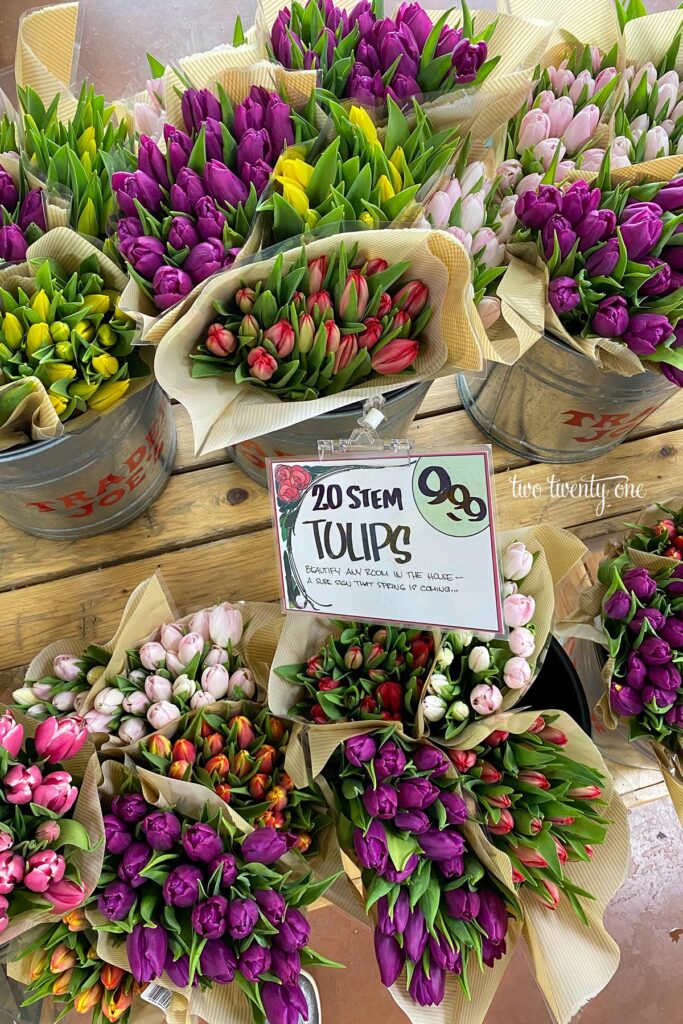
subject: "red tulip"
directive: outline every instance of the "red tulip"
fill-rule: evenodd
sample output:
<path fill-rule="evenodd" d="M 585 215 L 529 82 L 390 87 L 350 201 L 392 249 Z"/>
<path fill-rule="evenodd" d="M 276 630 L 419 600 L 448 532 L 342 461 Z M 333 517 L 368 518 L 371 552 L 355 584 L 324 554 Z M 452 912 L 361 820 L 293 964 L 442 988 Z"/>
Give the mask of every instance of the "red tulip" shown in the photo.
<path fill-rule="evenodd" d="M 325 254 L 308 261 L 308 270 L 309 292 L 313 293 L 319 292 L 323 289 L 325 278 L 327 274 L 329 266 L 329 259 Z"/>
<path fill-rule="evenodd" d="M 288 801 L 287 794 L 283 787 L 278 785 L 279 786 L 273 786 L 265 795 L 265 799 L 271 806 L 271 810 L 278 811 L 282 811 L 287 805 Z"/>
<path fill-rule="evenodd" d="M 310 716 L 314 723 L 319 724 L 325 724 L 330 721 L 330 720 L 319 704 L 315 703 L 310 710 Z"/>
<path fill-rule="evenodd" d="M 538 735 L 545 741 L 555 745 L 562 746 L 566 745 L 568 741 L 567 734 L 560 730 L 550 726 L 548 726 L 539 731 Z"/>
<path fill-rule="evenodd" d="M 375 274 L 385 271 L 389 265 L 387 261 L 381 258 L 375 257 L 377 258 L 372 258 L 366 262 L 364 269 L 366 276 L 372 276 Z"/>
<path fill-rule="evenodd" d="M 255 799 L 259 801 L 263 800 L 270 784 L 269 776 L 264 773 L 258 773 L 249 780 L 249 791 L 251 796 Z"/>
<path fill-rule="evenodd" d="M 169 765 L 168 772 L 169 777 L 179 780 L 189 778 L 192 770 L 192 765 L 186 761 L 174 761 Z"/>
<path fill-rule="evenodd" d="M 204 745 L 205 753 L 208 753 L 211 757 L 217 755 L 223 752 L 225 747 L 225 738 L 219 733 L 213 732 L 204 738 Z"/>
<path fill-rule="evenodd" d="M 551 784 L 547 777 L 540 772 L 531 770 L 519 771 L 518 779 L 522 782 L 540 789 L 546 790 L 550 788 Z"/>
<path fill-rule="evenodd" d="M 278 760 L 278 752 L 276 748 L 271 745 L 265 744 L 253 752 L 254 760 L 259 762 L 259 771 L 266 773 L 270 775 L 273 771 Z"/>
<path fill-rule="evenodd" d="M 195 762 L 197 754 L 196 749 L 193 743 L 187 739 L 179 739 L 172 745 L 172 758 L 173 762 L 180 761 L 192 764 Z"/>
<path fill-rule="evenodd" d="M 324 692 L 333 690 L 338 688 L 341 684 L 340 680 L 336 680 L 329 676 L 324 676 L 318 682 L 318 689 Z"/>
<path fill-rule="evenodd" d="M 245 750 L 239 750 L 233 759 L 232 769 L 232 773 L 241 779 L 245 778 L 251 772 L 255 762 Z"/>
<path fill-rule="evenodd" d="M 219 797 L 227 804 L 231 803 L 232 787 L 226 783 L 219 783 L 214 788 L 214 790 Z"/>
<path fill-rule="evenodd" d="M 377 315 L 380 319 L 389 314 L 394 305 L 393 299 L 389 293 L 383 292 L 381 297 L 377 312 Z"/>
<path fill-rule="evenodd" d="M 369 317 L 364 323 L 364 331 L 357 336 L 358 347 L 370 349 L 375 345 L 381 336 L 383 329 L 380 320 L 376 317 Z"/>
<path fill-rule="evenodd" d="M 487 816 L 487 826 L 490 832 L 495 835 L 506 835 L 514 829 L 514 820 L 509 810 L 503 808 L 498 823 L 495 824 L 491 816 Z"/>
<path fill-rule="evenodd" d="M 216 773 L 221 779 L 230 773 L 230 763 L 228 757 L 222 753 L 209 758 L 206 762 L 204 767 L 211 774 Z"/>
<path fill-rule="evenodd" d="M 477 759 L 476 755 L 473 751 L 461 750 L 449 750 L 448 755 L 458 771 L 463 774 L 469 771 L 474 765 Z"/>
<path fill-rule="evenodd" d="M 502 773 L 494 766 L 488 762 L 484 761 L 480 761 L 477 766 L 480 770 L 480 777 L 483 782 L 488 785 L 492 785 L 498 783 L 502 778 Z"/>
<path fill-rule="evenodd" d="M 496 747 L 507 741 L 510 732 L 499 730 L 494 730 L 486 739 L 486 744 L 490 747 Z"/>
<path fill-rule="evenodd" d="M 340 315 L 345 319 L 350 319 L 354 322 L 362 319 L 369 300 L 369 285 L 361 269 L 355 268 L 348 272 L 338 304 Z"/>
<path fill-rule="evenodd" d="M 528 732 L 533 734 L 538 733 L 545 727 L 545 720 L 542 715 L 539 715 L 532 724 L 532 725 L 528 727 Z"/>
<path fill-rule="evenodd" d="M 310 847 L 312 842 L 312 837 L 307 833 L 300 833 L 297 838 L 294 848 L 296 849 L 301 853 L 306 853 Z"/>
<path fill-rule="evenodd" d="M 222 325 L 217 322 L 209 326 L 205 342 L 205 346 L 212 355 L 219 357 L 225 357 L 234 352 L 237 346 L 237 341 L 233 333 Z"/>
<path fill-rule="evenodd" d="M 397 682 L 383 682 L 376 689 L 375 694 L 381 705 L 384 710 L 395 713 L 399 712 L 402 708 L 404 695 L 402 686 Z"/>
<path fill-rule="evenodd" d="M 531 868 L 548 868 L 548 863 L 538 851 L 530 849 L 526 847 L 514 847 L 510 850 L 524 866 Z"/>
<path fill-rule="evenodd" d="M 575 799 L 585 799 L 589 800 L 601 798 L 602 790 L 598 785 L 591 785 L 591 786 L 571 788 L 568 792 L 568 797 Z"/>
<path fill-rule="evenodd" d="M 237 743 L 241 750 L 248 748 L 255 738 L 255 732 L 249 719 L 243 715 L 239 715 L 232 718 L 229 722 L 229 726 L 230 730 L 235 729 L 235 736 Z"/>
<path fill-rule="evenodd" d="M 404 311 L 413 319 L 420 313 L 425 306 L 429 298 L 429 289 L 422 282 L 416 281 L 410 281 L 399 290 L 394 297 L 394 304 Z"/>
<path fill-rule="evenodd" d="M 400 338 L 396 338 L 379 350 L 375 352 L 371 358 L 371 364 L 374 371 L 382 375 L 397 374 L 408 368 L 416 360 L 419 350 L 419 342 L 414 340 Z"/>
<path fill-rule="evenodd" d="M 362 698 L 359 704 L 360 711 L 367 714 L 377 713 L 378 708 L 378 703 L 373 697 L 367 696 Z"/>
<path fill-rule="evenodd" d="M 561 896 L 558 886 L 553 882 L 547 879 L 542 879 L 542 885 L 546 891 L 546 895 L 536 891 L 532 892 L 534 899 L 547 909 L 556 910 L 559 904 Z"/>
<path fill-rule="evenodd" d="M 294 330 L 288 320 L 282 319 L 269 328 L 264 333 L 264 337 L 274 345 L 280 358 L 283 359 L 290 355 L 294 348 L 296 337 Z"/>

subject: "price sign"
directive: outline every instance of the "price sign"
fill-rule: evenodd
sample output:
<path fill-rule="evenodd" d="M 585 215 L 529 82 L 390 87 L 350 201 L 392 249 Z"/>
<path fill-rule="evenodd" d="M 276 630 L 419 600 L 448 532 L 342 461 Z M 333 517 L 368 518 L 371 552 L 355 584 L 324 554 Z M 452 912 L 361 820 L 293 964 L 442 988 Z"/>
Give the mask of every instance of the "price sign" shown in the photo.
<path fill-rule="evenodd" d="M 434 626 L 503 634 L 504 628 L 492 508 L 490 447 L 461 452 L 337 457 L 321 460 L 268 459 L 269 480 L 278 547 L 283 609 L 340 618 Z"/>

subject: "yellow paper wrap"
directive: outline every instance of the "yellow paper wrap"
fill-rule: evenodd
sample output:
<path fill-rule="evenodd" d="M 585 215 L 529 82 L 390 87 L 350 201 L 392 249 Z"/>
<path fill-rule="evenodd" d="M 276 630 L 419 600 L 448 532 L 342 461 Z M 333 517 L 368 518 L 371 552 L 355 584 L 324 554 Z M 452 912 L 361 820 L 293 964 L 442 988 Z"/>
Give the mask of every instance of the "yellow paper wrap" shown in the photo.
<path fill-rule="evenodd" d="M 15 59 L 15 77 L 17 85 L 24 87 L 31 86 L 47 107 L 57 93 L 61 96 L 57 114 L 61 120 L 69 120 L 75 112 L 77 99 L 68 85 L 72 78 L 74 51 L 77 36 L 78 2 L 69 2 L 27 11 L 20 20 Z"/>

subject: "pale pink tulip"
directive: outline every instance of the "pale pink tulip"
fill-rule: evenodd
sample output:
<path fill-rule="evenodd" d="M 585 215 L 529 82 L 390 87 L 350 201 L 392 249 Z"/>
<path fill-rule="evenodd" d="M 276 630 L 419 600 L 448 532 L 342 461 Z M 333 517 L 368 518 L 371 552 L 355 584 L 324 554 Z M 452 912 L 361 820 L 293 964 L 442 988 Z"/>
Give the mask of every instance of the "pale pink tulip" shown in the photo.
<path fill-rule="evenodd" d="M 491 228 L 486 227 L 482 227 L 473 235 L 472 244 L 472 254 L 478 257 L 488 269 L 502 265 L 505 253 L 505 247 L 500 244 L 496 234 Z"/>
<path fill-rule="evenodd" d="M 481 189 L 486 179 L 486 172 L 485 167 L 482 161 L 475 161 L 467 167 L 460 181 L 461 195 L 465 197 L 472 193 L 475 188 Z"/>
<path fill-rule="evenodd" d="M 210 633 L 209 620 L 212 609 L 203 609 L 196 613 L 190 621 L 189 625 L 188 632 L 198 634 L 206 642 L 210 641 Z"/>
<path fill-rule="evenodd" d="M 630 157 L 624 154 L 616 154 L 610 158 L 610 168 L 615 169 L 631 165 L 631 161 Z"/>
<path fill-rule="evenodd" d="M 561 67 L 555 68 L 551 66 L 547 69 L 549 74 L 550 80 L 553 88 L 556 94 L 562 93 L 565 89 L 569 89 L 574 82 L 575 76 L 569 69 Z"/>
<path fill-rule="evenodd" d="M 445 191 L 437 191 L 428 202 L 425 212 L 432 226 L 438 228 L 447 225 L 453 205 L 449 197 Z"/>
<path fill-rule="evenodd" d="M 449 233 L 450 233 L 459 240 L 466 250 L 468 254 L 471 254 L 472 236 L 470 232 L 465 231 L 460 227 L 454 226 L 448 229 Z"/>
<path fill-rule="evenodd" d="M 212 643 L 226 649 L 230 644 L 234 648 L 240 641 L 243 631 L 243 621 L 241 612 L 229 603 L 225 602 L 218 605 L 210 613 L 210 636 Z"/>
<path fill-rule="evenodd" d="M 498 213 L 499 223 L 495 230 L 498 240 L 502 244 L 506 244 L 511 238 L 517 225 L 517 217 L 515 211 L 517 199 L 516 195 L 510 195 L 505 197 L 501 202 Z"/>
<path fill-rule="evenodd" d="M 584 152 L 581 156 L 579 164 L 581 170 L 588 171 L 599 171 L 606 152 L 600 148 L 592 148 Z"/>
<path fill-rule="evenodd" d="M 660 76 L 657 82 L 658 90 L 660 90 L 662 86 L 669 85 L 673 85 L 678 90 L 681 83 L 678 73 L 674 70 L 671 70 Z"/>
<path fill-rule="evenodd" d="M 549 138 L 542 141 L 535 146 L 533 151 L 535 159 L 541 162 L 545 170 L 548 170 L 555 156 L 556 150 L 559 144 L 560 150 L 560 159 L 565 155 L 566 148 L 559 138 Z"/>
<path fill-rule="evenodd" d="M 675 123 L 683 117 L 683 100 L 680 100 L 676 105 L 671 113 L 671 118 Z"/>
<path fill-rule="evenodd" d="M 507 190 L 515 187 L 521 178 L 523 173 L 522 165 L 520 161 L 515 159 L 508 159 L 500 164 L 497 169 L 496 174 L 500 179 L 500 184 L 501 188 Z"/>
<path fill-rule="evenodd" d="M 562 137 L 566 129 L 571 122 L 574 116 L 574 105 L 569 96 L 562 96 L 555 99 L 547 111 L 550 127 L 550 136 L 558 138 Z"/>
<path fill-rule="evenodd" d="M 595 80 L 595 86 L 594 95 L 611 82 L 615 78 L 618 73 L 615 67 L 605 69 L 598 74 Z"/>
<path fill-rule="evenodd" d="M 458 179 L 453 179 L 446 185 L 444 190 L 450 201 L 453 207 L 459 198 L 461 198 L 462 192 L 460 183 Z"/>
<path fill-rule="evenodd" d="M 551 89 L 540 91 L 533 105 L 547 114 L 549 109 L 556 98 L 555 94 Z"/>
<path fill-rule="evenodd" d="M 648 62 L 639 69 L 635 73 L 631 87 L 632 94 L 637 88 L 643 76 L 646 76 L 650 90 L 657 80 L 657 70 L 652 62 Z"/>
<path fill-rule="evenodd" d="M 655 108 L 655 114 L 658 114 L 664 110 L 664 118 L 668 117 L 676 105 L 677 101 L 677 97 L 678 87 L 671 84 L 666 84 L 658 88 L 657 102 Z"/>
<path fill-rule="evenodd" d="M 630 124 L 631 131 L 647 131 L 650 126 L 650 119 L 646 113 L 644 113 L 636 117 Z M 681 108 L 683 113 L 683 102 Z"/>
<path fill-rule="evenodd" d="M 577 76 L 569 91 L 569 97 L 575 105 L 580 102 L 585 103 L 587 99 L 591 98 L 595 90 L 595 83 L 590 72 L 584 69 Z"/>
<path fill-rule="evenodd" d="M 669 143 L 667 134 L 659 125 L 647 131 L 644 155 L 644 160 L 647 161 L 655 159 L 661 156 L 665 156 L 669 154 Z"/>
<path fill-rule="evenodd" d="M 466 232 L 473 233 L 483 226 L 485 219 L 485 215 L 484 202 L 481 193 L 475 193 L 467 196 L 462 200 L 460 217 L 461 227 Z"/>
<path fill-rule="evenodd" d="M 160 642 L 167 651 L 177 652 L 180 641 L 184 634 L 183 628 L 177 623 L 165 623 L 160 630 Z"/>
<path fill-rule="evenodd" d="M 515 190 L 516 194 L 520 195 L 529 190 L 537 190 L 542 180 L 542 175 L 537 173 L 531 173 L 522 178 L 518 183 Z"/>
<path fill-rule="evenodd" d="M 550 135 L 550 122 L 547 114 L 540 110 L 532 109 L 525 114 L 521 121 L 518 141 L 517 146 L 517 151 L 520 155 L 524 153 L 526 149 L 532 147 Z"/>
<path fill-rule="evenodd" d="M 572 155 L 580 150 L 594 136 L 600 117 L 600 112 L 598 107 L 592 104 L 588 104 L 575 116 L 565 132 L 564 139 L 568 153 Z"/>
<path fill-rule="evenodd" d="M 599 72 L 603 57 L 601 51 L 597 45 L 591 43 L 590 50 L 593 74 L 597 74 Z"/>
<path fill-rule="evenodd" d="M 618 156 L 630 156 L 631 150 L 631 144 L 629 139 L 624 136 L 616 136 L 610 146 L 610 151 L 611 159 Z"/>
<path fill-rule="evenodd" d="M 569 159 L 559 161 L 556 169 L 555 178 L 556 183 L 562 182 L 566 178 L 568 174 L 574 170 L 576 166 L 575 161 Z"/>
<path fill-rule="evenodd" d="M 673 120 L 667 119 L 662 121 L 660 125 L 667 135 L 670 138 L 675 128 L 675 124 Z"/>

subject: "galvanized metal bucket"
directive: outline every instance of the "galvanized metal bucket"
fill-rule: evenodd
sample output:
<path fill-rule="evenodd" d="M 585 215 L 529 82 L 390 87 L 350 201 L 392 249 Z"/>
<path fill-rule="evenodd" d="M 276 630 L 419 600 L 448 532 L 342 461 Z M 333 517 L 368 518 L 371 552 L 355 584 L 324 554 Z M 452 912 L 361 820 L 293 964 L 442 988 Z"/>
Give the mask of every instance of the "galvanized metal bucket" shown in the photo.
<path fill-rule="evenodd" d="M 55 440 L 18 447 L 0 454 L 0 514 L 7 522 L 26 533 L 57 540 L 77 539 L 115 530 L 136 518 L 157 498 L 167 483 L 173 462 L 176 442 L 175 424 L 169 399 L 156 383 L 152 383 L 118 407 L 81 430 L 76 429 Z"/>
<path fill-rule="evenodd" d="M 630 377 L 600 371 L 592 361 L 562 341 L 546 334 L 514 365 L 489 364 L 485 378 L 462 373 L 458 379 L 459 392 L 465 409 L 476 425 L 496 443 L 514 453 L 537 462 L 569 463 L 585 461 L 614 449 L 641 423 L 678 390 L 660 374 L 648 372 Z"/>
<path fill-rule="evenodd" d="M 257 437 L 228 448 L 232 460 L 253 480 L 262 486 L 267 487 L 266 468 L 266 458 L 294 457 L 304 459 L 318 456 L 318 439 L 332 439 L 348 437 L 356 427 L 362 412 L 362 403 L 355 403 L 337 410 L 301 422 L 281 430 Z M 413 384 L 385 395 L 384 420 L 377 429 L 380 436 L 387 438 L 399 438 L 405 435 L 432 382 L 427 381 Z"/>

